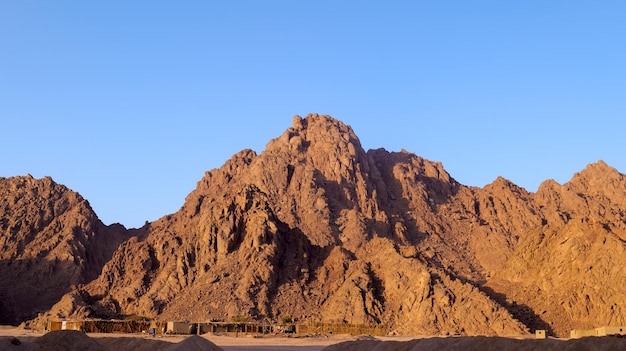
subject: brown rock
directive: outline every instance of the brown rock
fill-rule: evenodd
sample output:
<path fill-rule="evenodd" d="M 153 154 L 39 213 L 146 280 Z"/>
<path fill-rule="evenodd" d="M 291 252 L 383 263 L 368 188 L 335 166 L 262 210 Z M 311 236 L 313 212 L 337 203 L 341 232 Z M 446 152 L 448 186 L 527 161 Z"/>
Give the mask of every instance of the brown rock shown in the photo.
<path fill-rule="evenodd" d="M 121 225 L 106 226 L 101 223 L 87 202 L 78 194 L 54 182 L 51 178 L 35 179 L 31 175 L 23 177 L 0 178 L 0 323 L 18 324 L 23 320 L 36 317 L 38 312 L 45 312 L 66 293 L 80 285 L 95 279 L 100 273 L 102 267 L 111 257 L 119 242 L 125 239 L 126 231 Z"/>
<path fill-rule="evenodd" d="M 483 188 L 467 187 L 454 180 L 441 165 L 405 151 L 364 150 L 351 127 L 329 117 L 315 114 L 302 118 L 294 115 L 292 126 L 260 152 L 241 150 L 221 167 L 205 173 L 180 210 L 129 234 L 120 227 L 104 227 L 81 197 L 47 179 L 17 178 L 1 179 L 1 245 L 5 268 L 1 273 L 5 283 L 17 279 L 17 272 L 28 272 L 30 285 L 38 277 L 56 277 L 42 283 L 50 295 L 42 294 L 37 308 L 54 316 L 120 317 L 133 314 L 164 319 L 188 319 L 195 320 L 243 318 L 262 320 L 291 316 L 298 321 L 329 321 L 362 324 L 384 324 L 390 333 L 409 334 L 521 335 L 539 328 L 563 337 L 572 329 L 626 323 L 622 304 L 626 283 L 622 269 L 626 238 L 626 181 L 623 175 L 601 161 L 591 165 L 563 185 L 548 180 L 533 194 L 501 177 Z M 20 321 L 37 311 L 23 302 L 0 306 L 13 320 Z M 17 301 L 20 289 L 3 289 L 0 293 Z"/>

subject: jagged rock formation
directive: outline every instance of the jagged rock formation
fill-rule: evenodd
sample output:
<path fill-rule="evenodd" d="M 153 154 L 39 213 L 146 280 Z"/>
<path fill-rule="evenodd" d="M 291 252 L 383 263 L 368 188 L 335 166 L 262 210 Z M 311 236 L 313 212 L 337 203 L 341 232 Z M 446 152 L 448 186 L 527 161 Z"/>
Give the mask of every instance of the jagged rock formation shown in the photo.
<path fill-rule="evenodd" d="M 46 312 L 66 293 L 80 284 L 86 283 L 96 278 L 100 273 L 102 267 L 110 258 L 117 245 L 126 238 L 126 229 L 119 225 L 107 227 L 100 222 L 88 203 L 78 194 L 55 182 L 49 177 L 38 180 L 29 175 L 24 177 L 0 178 L 0 324 L 17 323 L 36 316 L 38 312 Z"/>
<path fill-rule="evenodd" d="M 623 175 L 601 162 L 591 165 L 563 186 L 548 180 L 533 194 L 500 177 L 484 188 L 468 187 L 456 182 L 440 165 L 405 151 L 364 150 L 350 127 L 327 116 L 310 115 L 305 118 L 294 117 L 291 128 L 269 143 L 261 154 L 244 149 L 219 168 L 206 173 L 179 211 L 148 224 L 119 246 L 95 280 L 64 295 L 50 313 L 79 316 L 108 317 L 133 314 L 170 319 L 229 319 L 238 315 L 256 319 L 277 319 L 289 315 L 301 320 L 318 320 L 357 323 L 384 323 L 393 332 L 405 334 L 461 334 L 512 335 L 544 328 L 563 337 L 571 329 L 603 324 L 623 323 L 623 291 L 626 286 L 621 269 L 624 255 L 626 187 Z"/>
<path fill-rule="evenodd" d="M 558 335 L 566 335 L 572 329 L 591 328 L 598 326 L 626 324 L 626 291 L 626 250 L 626 177 L 601 161 L 588 167 L 562 186 L 551 180 L 543 183 L 533 197 L 539 208 L 543 222 L 542 226 L 531 228 L 516 247 L 509 260 L 487 285 L 507 295 L 509 303 L 523 304 L 540 316 L 548 328 Z"/>

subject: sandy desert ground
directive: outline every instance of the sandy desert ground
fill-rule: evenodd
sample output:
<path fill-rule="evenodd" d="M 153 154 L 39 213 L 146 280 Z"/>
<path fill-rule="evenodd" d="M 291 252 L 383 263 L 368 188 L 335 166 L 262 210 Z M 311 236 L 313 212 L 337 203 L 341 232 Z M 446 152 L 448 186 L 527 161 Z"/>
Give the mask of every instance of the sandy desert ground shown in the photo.
<path fill-rule="evenodd" d="M 56 331 L 45 334 L 12 327 L 0 327 L 0 351 L 219 351 L 273 350 L 278 351 L 364 351 L 424 351 L 428 350 L 455 351 L 459 350 L 470 351 L 498 350 L 515 351 L 556 350 L 579 351 L 596 350 L 601 351 L 626 350 L 626 338 L 610 337 L 590 337 L 569 340 L 557 339 L 532 339 L 476 336 L 472 337 L 398 337 L 376 338 L 369 336 L 353 336 L 343 335 L 307 337 L 234 337 L 213 335 L 152 337 L 144 334 L 87 334 L 75 331 Z"/>
<path fill-rule="evenodd" d="M 105 347 L 109 351 L 123 351 L 127 350 L 138 351 L 156 351 L 160 350 L 175 351 L 177 345 L 189 340 L 191 336 L 174 336 L 154 337 L 144 334 L 103 334 L 95 333 L 85 334 L 77 332 L 65 332 L 66 336 L 54 335 L 47 340 L 41 340 L 45 333 L 0 325 L 0 351 L 10 350 L 14 351 L 21 350 L 85 350 L 87 340 L 92 340 Z M 235 351 L 255 350 L 260 351 L 268 350 L 285 351 L 319 351 L 330 345 L 358 339 L 347 335 L 308 337 L 265 337 L 261 338 L 253 337 L 235 337 L 207 334 L 200 337 L 194 336 L 197 345 L 187 345 L 179 350 L 191 351 L 202 350 L 216 351 L 214 350 Z M 19 340 L 21 345 L 14 345 L 10 342 L 15 339 Z M 54 332 L 47 335 L 62 333 Z"/>

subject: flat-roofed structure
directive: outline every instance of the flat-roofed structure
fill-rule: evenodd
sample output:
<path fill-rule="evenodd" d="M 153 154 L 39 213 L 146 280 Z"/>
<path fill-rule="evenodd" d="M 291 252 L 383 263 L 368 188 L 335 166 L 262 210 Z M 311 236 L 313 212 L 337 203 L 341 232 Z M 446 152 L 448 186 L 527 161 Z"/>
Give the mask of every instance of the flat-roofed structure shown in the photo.
<path fill-rule="evenodd" d="M 577 338 L 593 336 L 601 336 L 622 335 L 626 335 L 626 326 L 605 326 L 592 329 L 575 329 L 570 332 L 570 338 Z"/>

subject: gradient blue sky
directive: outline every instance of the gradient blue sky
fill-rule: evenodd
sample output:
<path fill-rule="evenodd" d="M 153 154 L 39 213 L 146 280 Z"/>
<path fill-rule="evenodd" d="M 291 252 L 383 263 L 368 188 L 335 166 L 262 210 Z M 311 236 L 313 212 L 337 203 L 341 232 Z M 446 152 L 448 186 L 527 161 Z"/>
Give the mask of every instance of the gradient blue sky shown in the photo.
<path fill-rule="evenodd" d="M 626 1 L 180 1 L 0 1 L 0 177 L 30 174 L 38 178 L 48 175 L 86 197 L 103 222 L 136 227 L 177 210 L 206 170 L 219 167 L 236 152 L 248 147 L 262 153 L 266 143 L 291 125 L 292 115 L 314 112 L 331 115 L 352 126 L 366 149 L 383 147 L 391 151 L 408 150 L 433 161 L 440 161 L 453 177 L 465 185 L 484 186 L 500 175 L 533 192 L 543 180 L 551 178 L 563 184 L 589 163 L 602 159 L 622 172 L 626 171 L 623 136 L 626 123 Z"/>

